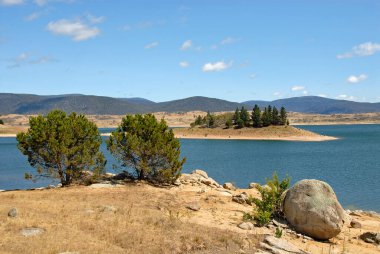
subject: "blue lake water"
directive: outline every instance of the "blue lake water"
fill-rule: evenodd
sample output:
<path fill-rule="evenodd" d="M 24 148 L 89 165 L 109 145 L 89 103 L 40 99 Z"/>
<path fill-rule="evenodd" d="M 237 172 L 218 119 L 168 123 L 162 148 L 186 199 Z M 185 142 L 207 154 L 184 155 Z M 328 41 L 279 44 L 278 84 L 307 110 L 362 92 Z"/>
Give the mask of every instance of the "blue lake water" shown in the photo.
<path fill-rule="evenodd" d="M 380 125 L 341 125 L 337 126 L 302 126 L 302 128 L 317 132 L 322 134 L 339 137 L 339 140 L 323 142 L 256 141 L 234 140 L 181 140 L 182 155 L 188 157 L 182 172 L 188 172 L 197 168 L 203 169 L 218 182 L 223 183 L 227 181 L 232 182 L 241 187 L 246 187 L 251 182 L 265 183 L 265 178 L 270 177 L 275 170 L 283 178 L 287 173 L 292 179 L 292 184 L 301 179 L 318 179 L 328 182 L 334 189 L 340 201 L 344 207 L 380 211 Z M 34 172 L 34 169 L 29 166 L 26 158 L 18 151 L 15 138 L 0 138 L 0 189 L 22 189 L 43 186 L 51 183 L 51 180 L 44 179 L 34 183 L 23 179 L 25 172 Z M 112 166 L 115 162 L 103 144 L 102 149 L 108 160 L 107 171 L 112 171 Z M 101 132 L 109 132 L 109 129 L 102 129 Z"/>

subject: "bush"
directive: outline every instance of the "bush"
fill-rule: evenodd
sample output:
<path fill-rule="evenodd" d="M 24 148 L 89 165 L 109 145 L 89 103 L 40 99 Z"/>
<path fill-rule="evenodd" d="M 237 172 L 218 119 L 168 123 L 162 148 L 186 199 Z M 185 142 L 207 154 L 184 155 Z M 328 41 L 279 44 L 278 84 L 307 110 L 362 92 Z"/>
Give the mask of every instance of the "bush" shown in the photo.
<path fill-rule="evenodd" d="M 28 161 L 32 167 L 38 168 L 36 177 L 52 177 L 59 178 L 63 186 L 68 185 L 74 181 L 83 179 L 88 175 L 86 171 L 92 171 L 94 177 L 102 174 L 106 162 L 103 155 L 99 150 L 102 141 L 97 126 L 88 120 L 85 116 L 74 113 L 67 115 L 64 111 L 54 110 L 45 117 L 43 116 L 31 117 L 29 121 L 30 127 L 26 133 L 20 133 L 17 135 L 18 147 L 23 154 L 28 156 Z M 33 178 L 30 174 L 26 174 L 27 179 Z"/>
<path fill-rule="evenodd" d="M 173 131 L 169 129 L 163 118 L 159 123 L 152 114 L 142 115 L 133 115 L 128 115 L 122 119 L 120 126 L 112 133 L 107 143 L 107 148 L 116 159 L 120 162 L 123 167 L 131 168 L 135 171 L 134 174 L 137 179 L 141 180 L 145 179 L 155 183 L 173 183 L 179 176 L 186 158 L 180 159 L 180 143 L 174 136 Z"/>
<path fill-rule="evenodd" d="M 281 204 L 281 196 L 289 187 L 290 183 L 290 179 L 291 178 L 287 177 L 280 182 L 275 171 L 271 180 L 266 180 L 267 186 L 258 186 L 258 190 L 261 196 L 261 199 L 251 198 L 251 201 L 254 203 L 255 207 L 253 214 L 253 216 L 259 226 L 263 226 L 268 224 L 273 217 L 282 217 Z"/>
<path fill-rule="evenodd" d="M 4 125 L 4 123 L 2 119 L 0 119 L 0 125 Z"/>

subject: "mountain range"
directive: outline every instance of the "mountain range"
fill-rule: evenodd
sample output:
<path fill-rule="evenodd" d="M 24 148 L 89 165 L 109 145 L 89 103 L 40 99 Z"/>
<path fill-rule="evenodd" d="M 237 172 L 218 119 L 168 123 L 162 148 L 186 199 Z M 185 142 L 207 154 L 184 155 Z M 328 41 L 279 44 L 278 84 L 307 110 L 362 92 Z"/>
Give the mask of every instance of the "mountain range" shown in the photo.
<path fill-rule="evenodd" d="M 23 94 L 0 93 L 0 114 L 43 114 L 48 112 L 53 109 L 60 109 L 69 112 L 74 112 L 86 114 L 101 114 L 122 115 L 132 113 L 165 112 L 171 112 L 206 111 L 214 112 L 221 111 L 232 111 L 239 107 L 245 106 L 250 111 L 256 103 L 262 108 L 271 105 L 279 108 L 283 106 L 289 111 L 305 113 L 330 114 L 380 112 L 380 103 L 356 102 L 344 100 L 337 100 L 314 96 L 310 96 L 296 97 L 271 101 L 264 101 L 256 100 L 241 102 L 234 102 L 213 98 L 198 96 L 182 99 L 164 102 L 155 102 L 142 98 L 116 98 L 101 96 L 74 94 L 41 96 L 43 95 Z"/>

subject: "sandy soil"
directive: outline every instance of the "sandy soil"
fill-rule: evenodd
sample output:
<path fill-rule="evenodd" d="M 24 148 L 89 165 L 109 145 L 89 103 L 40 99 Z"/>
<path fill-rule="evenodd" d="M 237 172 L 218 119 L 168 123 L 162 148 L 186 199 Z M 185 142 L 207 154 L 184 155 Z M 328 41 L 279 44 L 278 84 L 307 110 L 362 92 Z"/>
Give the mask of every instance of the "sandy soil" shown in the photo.
<path fill-rule="evenodd" d="M 248 253 L 255 253 L 256 246 L 264 234 L 274 235 L 275 228 L 255 228 L 251 230 L 242 230 L 236 226 L 242 222 L 242 213 L 253 211 L 251 206 L 233 202 L 230 194 L 226 197 L 226 190 L 200 186 L 183 185 L 167 189 L 159 188 L 142 183 L 116 187 L 94 188 L 84 186 L 46 190 L 0 192 L 0 253 L 57 253 L 67 251 L 74 251 L 82 253 Z M 329 241 L 322 242 L 300 238 L 290 233 L 284 233 L 282 238 L 311 253 L 326 254 L 337 253 L 366 254 L 379 253 L 379 247 L 364 242 L 356 237 L 367 231 L 380 232 L 380 217 L 360 214 L 354 218 L 362 223 L 362 228 L 358 229 L 351 228 L 346 225 L 340 234 Z M 25 237 L 20 234 L 20 230 L 26 227 L 41 227 L 46 232 L 38 236 Z M 241 189 L 227 192 L 237 194 L 244 191 L 253 196 L 258 196 L 256 189 Z M 199 202 L 201 207 L 199 211 L 192 211 L 186 208 L 189 202 Z M 6 214 L 14 206 L 20 211 L 17 218 L 9 218 Z"/>

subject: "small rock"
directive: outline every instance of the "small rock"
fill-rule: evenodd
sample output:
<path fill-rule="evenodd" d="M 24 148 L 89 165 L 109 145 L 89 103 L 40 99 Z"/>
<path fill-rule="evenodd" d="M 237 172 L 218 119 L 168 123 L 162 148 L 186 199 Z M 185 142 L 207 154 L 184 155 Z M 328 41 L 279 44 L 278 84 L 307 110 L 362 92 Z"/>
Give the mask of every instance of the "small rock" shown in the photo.
<path fill-rule="evenodd" d="M 37 235 L 42 234 L 45 230 L 41 228 L 36 228 L 32 227 L 30 228 L 25 228 L 21 230 L 21 234 L 26 237 L 36 236 Z"/>
<path fill-rule="evenodd" d="M 182 184 L 181 181 L 177 179 L 173 184 L 176 186 L 180 186 Z"/>
<path fill-rule="evenodd" d="M 115 212 L 119 209 L 117 207 L 110 205 L 105 205 L 101 207 L 100 210 L 102 212 Z"/>
<path fill-rule="evenodd" d="M 5 190 L 1 190 L 0 188 L 0 192 L 5 192 Z"/>
<path fill-rule="evenodd" d="M 230 192 L 226 191 L 219 191 L 219 194 L 222 196 L 228 197 L 232 197 L 233 196 Z"/>
<path fill-rule="evenodd" d="M 95 184 L 91 184 L 89 187 L 94 189 L 105 188 L 112 188 L 117 186 L 116 184 L 106 183 L 93 183 Z"/>
<path fill-rule="evenodd" d="M 56 186 L 56 188 L 61 188 L 62 187 L 62 183 L 58 183 Z"/>
<path fill-rule="evenodd" d="M 250 203 L 249 200 L 247 193 L 244 192 L 237 195 L 234 195 L 232 199 L 233 201 L 241 204 Z"/>
<path fill-rule="evenodd" d="M 273 218 L 272 222 L 275 226 L 283 228 L 288 228 L 288 226 L 286 220 L 274 219 Z"/>
<path fill-rule="evenodd" d="M 239 224 L 238 227 L 244 230 L 250 230 L 254 229 L 254 227 L 253 223 L 249 222 L 243 222 Z"/>
<path fill-rule="evenodd" d="M 191 174 L 197 174 L 203 176 L 204 178 L 208 178 L 208 174 L 204 171 L 199 169 L 194 169 L 196 170 L 193 170 Z"/>
<path fill-rule="evenodd" d="M 350 223 L 350 226 L 353 228 L 361 228 L 362 226 L 360 222 L 354 219 L 352 219 Z"/>
<path fill-rule="evenodd" d="M 235 191 L 236 189 L 236 188 L 232 183 L 228 182 L 226 183 L 224 183 L 223 186 L 224 189 Z"/>
<path fill-rule="evenodd" d="M 8 213 L 8 217 L 13 217 L 11 218 L 17 217 L 18 213 L 18 212 L 17 208 L 12 208 Z"/>
<path fill-rule="evenodd" d="M 264 240 L 264 242 L 260 243 L 260 246 L 272 252 L 273 253 L 288 254 L 286 253 L 299 254 L 304 254 L 308 253 L 304 251 L 283 239 L 277 238 L 273 236 L 266 236 Z"/>
<path fill-rule="evenodd" d="M 380 233 L 367 232 L 359 236 L 359 238 L 368 243 L 380 244 Z"/>
<path fill-rule="evenodd" d="M 45 188 L 48 189 L 54 189 L 57 188 L 53 185 L 49 185 Z"/>
<path fill-rule="evenodd" d="M 250 183 L 248 187 L 250 188 L 248 189 L 256 189 L 259 185 L 260 187 L 260 184 L 252 182 L 253 183 Z"/>
<path fill-rule="evenodd" d="M 190 203 L 185 207 L 193 211 L 199 211 L 201 207 L 200 206 L 199 202 L 195 201 Z"/>

